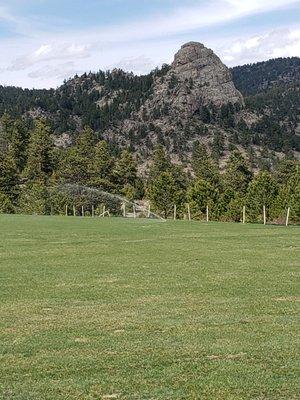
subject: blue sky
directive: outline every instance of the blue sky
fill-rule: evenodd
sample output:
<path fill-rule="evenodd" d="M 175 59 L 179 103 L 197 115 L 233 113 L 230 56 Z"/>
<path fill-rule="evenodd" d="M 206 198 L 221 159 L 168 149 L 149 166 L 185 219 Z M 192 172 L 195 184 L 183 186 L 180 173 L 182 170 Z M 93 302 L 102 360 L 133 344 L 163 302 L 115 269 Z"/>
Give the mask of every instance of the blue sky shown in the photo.
<path fill-rule="evenodd" d="M 300 56 L 300 1 L 292 0 L 126 0 L 0 0 L 0 48 L 2 56 L 0 62 L 0 84 L 27 87 L 55 87 L 74 74 L 92 70 L 120 68 L 140 74 L 145 73 L 165 62 L 171 62 L 175 52 L 187 41 L 198 41 L 213 49 L 228 66 L 254 62 L 282 56 Z"/>

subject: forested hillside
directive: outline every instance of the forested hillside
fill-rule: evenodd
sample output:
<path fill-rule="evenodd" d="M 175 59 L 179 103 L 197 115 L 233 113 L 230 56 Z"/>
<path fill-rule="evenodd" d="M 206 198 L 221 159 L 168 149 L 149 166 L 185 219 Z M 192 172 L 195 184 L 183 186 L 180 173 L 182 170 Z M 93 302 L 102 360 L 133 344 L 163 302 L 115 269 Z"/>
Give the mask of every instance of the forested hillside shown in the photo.
<path fill-rule="evenodd" d="M 256 164 L 257 168 L 261 168 L 261 158 L 267 159 L 271 167 L 274 162 L 274 152 L 289 154 L 300 151 L 300 141 L 298 132 L 300 99 L 299 98 L 299 58 L 280 59 L 238 67 L 232 69 L 233 82 L 245 97 L 245 106 L 240 103 L 235 105 L 235 100 L 219 105 L 208 101 L 204 104 L 198 101 L 205 92 L 199 93 L 197 87 L 209 85 L 209 76 L 204 82 L 199 80 L 193 71 L 197 66 L 189 67 L 187 77 L 181 81 L 182 72 L 176 73 L 176 67 L 167 65 L 144 76 L 137 76 L 118 70 L 86 74 L 72 78 L 55 90 L 31 90 L 12 87 L 0 87 L 0 117 L 6 111 L 12 118 L 22 118 L 26 125 L 32 126 L 34 119 L 41 117 L 47 120 L 54 135 L 63 139 L 59 143 L 72 144 L 80 131 L 87 125 L 95 131 L 95 137 L 108 140 L 111 146 L 123 148 L 128 147 L 145 161 L 150 158 L 156 145 L 161 144 L 167 147 L 170 154 L 181 162 L 188 164 L 194 141 L 200 139 L 216 159 L 220 161 L 230 153 L 231 149 L 237 146 L 243 149 Z M 220 93 L 225 89 L 216 88 Z"/>
<path fill-rule="evenodd" d="M 285 213 L 287 207 L 291 207 L 291 216 L 294 221 L 300 220 L 299 119 L 299 58 L 281 59 L 235 68 L 231 72 L 212 51 L 199 43 L 192 42 L 183 46 L 175 56 L 174 62 L 143 76 L 138 76 L 118 70 L 86 74 L 72 78 L 55 90 L 30 90 L 11 87 L 0 87 L 0 206 L 1 212 L 50 213 L 63 213 L 66 204 L 80 211 L 82 205 L 100 207 L 99 200 L 84 191 L 84 187 L 121 195 L 131 200 L 146 199 L 151 202 L 152 209 L 167 217 L 171 214 L 176 203 L 178 215 L 183 217 L 188 203 L 195 218 L 202 218 L 208 204 L 213 220 L 240 220 L 243 205 L 247 206 L 249 221 L 260 221 L 263 204 L 267 207 L 268 217 L 277 222 Z M 76 185 L 75 195 L 62 190 L 67 185 Z"/>
<path fill-rule="evenodd" d="M 90 212 L 92 207 L 99 214 L 103 205 L 119 216 L 122 210 L 112 201 L 103 201 L 102 191 L 123 196 L 129 200 L 147 199 L 151 204 L 151 208 L 165 218 L 173 215 L 174 204 L 177 208 L 177 216 L 182 219 L 186 213 L 186 206 L 188 202 L 193 218 L 202 219 L 206 212 L 206 207 L 209 206 L 210 218 L 216 220 L 240 221 L 243 206 L 247 207 L 247 221 L 260 221 L 262 217 L 262 206 L 266 207 L 268 219 L 277 222 L 283 222 L 287 207 L 291 208 L 291 221 L 300 222 L 300 173 L 299 162 L 286 158 L 279 162 L 274 171 L 270 172 L 265 170 L 255 175 L 249 163 L 239 151 L 233 150 L 221 175 L 216 162 L 209 154 L 205 146 L 198 141 L 194 143 L 191 159 L 191 170 L 187 171 L 181 166 L 174 164 L 162 146 L 156 146 L 149 170 L 143 175 L 139 174 L 137 162 L 129 151 L 125 150 L 117 154 L 110 149 L 109 143 L 103 140 L 98 141 L 90 128 L 84 129 L 78 136 L 73 146 L 68 148 L 55 148 L 50 126 L 42 120 L 37 120 L 31 129 L 26 126 L 19 120 L 13 121 L 6 114 L 2 119 L 3 132 L 0 157 L 0 212 L 10 213 L 49 214 L 65 214 L 66 208 L 71 212 L 81 213 L 82 207 Z"/>
<path fill-rule="evenodd" d="M 241 92 L 244 96 L 255 95 L 260 92 L 275 86 L 292 86 L 296 84 L 298 85 L 300 81 L 300 57 L 293 57 L 291 58 L 278 58 L 267 61 L 235 67 L 231 69 L 232 74 L 235 85 Z"/>

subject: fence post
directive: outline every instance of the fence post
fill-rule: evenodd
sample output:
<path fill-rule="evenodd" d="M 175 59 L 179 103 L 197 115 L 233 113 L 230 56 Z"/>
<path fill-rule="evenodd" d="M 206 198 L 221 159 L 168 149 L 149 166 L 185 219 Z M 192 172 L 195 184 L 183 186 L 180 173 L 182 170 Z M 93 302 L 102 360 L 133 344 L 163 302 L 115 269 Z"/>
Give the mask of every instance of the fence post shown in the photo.
<path fill-rule="evenodd" d="M 74 205 L 73 207 L 73 215 L 75 218 L 76 214 L 76 210 Z"/>
<path fill-rule="evenodd" d="M 191 221 L 191 217 L 190 206 L 191 205 L 187 204 L 188 216 L 188 220 Z"/>
<path fill-rule="evenodd" d="M 290 207 L 289 206 L 287 210 L 286 221 L 286 226 L 288 226 L 289 220 L 290 211 Z"/>
<path fill-rule="evenodd" d="M 175 203 L 174 208 L 174 220 L 176 220 L 177 214 L 177 207 Z"/>
<path fill-rule="evenodd" d="M 209 222 L 209 208 L 207 204 L 206 211 L 206 221 Z"/>
<path fill-rule="evenodd" d="M 92 217 L 96 216 L 95 215 L 94 209 L 94 205 L 92 205 Z"/>
<path fill-rule="evenodd" d="M 68 205 L 66 205 L 65 208 L 65 215 L 68 216 Z"/>
<path fill-rule="evenodd" d="M 151 212 L 151 206 L 149 202 L 148 209 L 148 218 L 150 218 Z"/>
<path fill-rule="evenodd" d="M 243 219 L 242 220 L 243 224 L 245 224 L 246 216 L 246 208 L 247 207 L 243 206 Z"/>
<path fill-rule="evenodd" d="M 84 217 L 84 206 L 82 206 L 82 217 Z"/>
<path fill-rule="evenodd" d="M 266 224 L 266 208 L 264 204 L 263 209 L 263 222 L 265 226 Z"/>
<path fill-rule="evenodd" d="M 123 217 L 126 217 L 126 205 L 125 201 L 122 205 L 123 213 Z"/>
<path fill-rule="evenodd" d="M 135 219 L 136 217 L 136 207 L 134 203 L 133 205 L 133 215 Z"/>

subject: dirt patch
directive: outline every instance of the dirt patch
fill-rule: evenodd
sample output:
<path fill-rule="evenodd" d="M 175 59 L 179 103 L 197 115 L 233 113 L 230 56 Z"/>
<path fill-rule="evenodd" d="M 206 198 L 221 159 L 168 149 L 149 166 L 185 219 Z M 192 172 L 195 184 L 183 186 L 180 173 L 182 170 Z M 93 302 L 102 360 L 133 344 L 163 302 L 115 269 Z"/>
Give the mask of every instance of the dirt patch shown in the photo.
<path fill-rule="evenodd" d="M 233 360 L 242 358 L 246 356 L 246 353 L 240 353 L 236 354 L 220 355 L 210 355 L 206 357 L 210 360 Z"/>
<path fill-rule="evenodd" d="M 300 297 L 293 296 L 290 296 L 286 297 L 280 297 L 272 299 L 275 301 L 286 302 L 298 302 L 300 301 Z"/>

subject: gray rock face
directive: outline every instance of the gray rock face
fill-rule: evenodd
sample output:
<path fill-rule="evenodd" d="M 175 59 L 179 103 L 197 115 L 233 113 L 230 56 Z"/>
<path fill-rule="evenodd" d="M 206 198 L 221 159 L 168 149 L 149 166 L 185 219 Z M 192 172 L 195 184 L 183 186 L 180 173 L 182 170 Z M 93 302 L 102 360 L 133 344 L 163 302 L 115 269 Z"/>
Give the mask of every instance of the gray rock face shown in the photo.
<path fill-rule="evenodd" d="M 188 116 L 192 114 L 202 106 L 212 103 L 217 107 L 230 103 L 244 106 L 243 96 L 235 87 L 228 69 L 211 49 L 206 48 L 203 44 L 195 42 L 190 42 L 182 46 L 182 47 L 177 53 L 171 66 L 171 68 L 163 79 L 158 78 L 155 84 L 153 98 L 147 108 L 165 105 L 169 107 L 171 113 L 179 113 L 183 115 Z"/>

